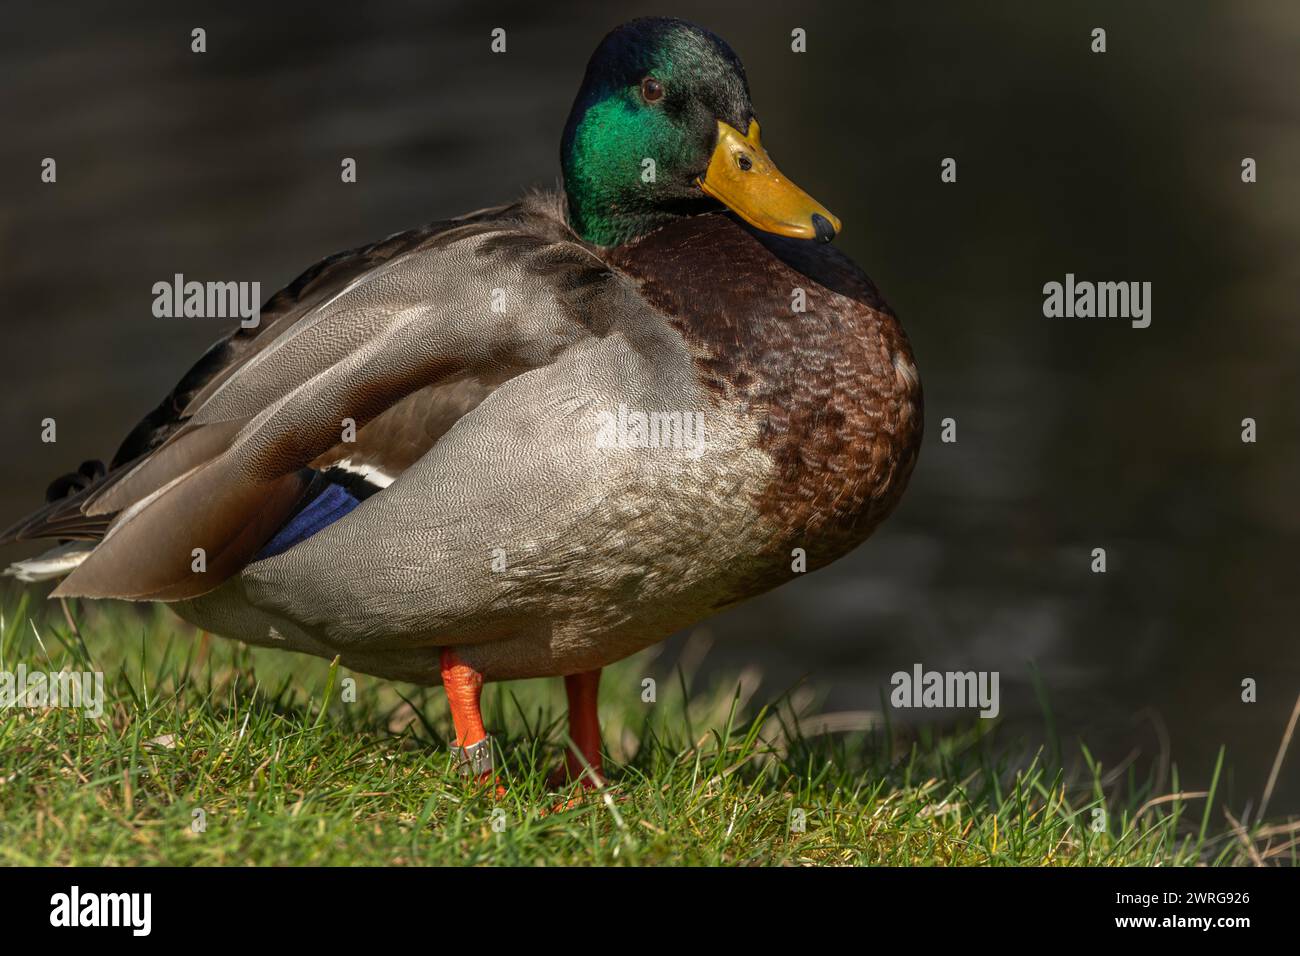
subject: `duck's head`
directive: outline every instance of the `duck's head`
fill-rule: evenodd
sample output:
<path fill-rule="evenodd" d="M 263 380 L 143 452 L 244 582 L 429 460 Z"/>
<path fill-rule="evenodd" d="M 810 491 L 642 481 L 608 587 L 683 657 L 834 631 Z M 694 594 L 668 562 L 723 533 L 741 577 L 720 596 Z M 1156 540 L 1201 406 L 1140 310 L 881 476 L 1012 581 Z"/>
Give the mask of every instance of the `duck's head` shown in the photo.
<path fill-rule="evenodd" d="M 593 55 L 564 130 L 561 160 L 572 228 L 585 240 L 604 247 L 623 244 L 673 219 L 714 209 L 720 202 L 758 229 L 781 235 L 828 242 L 840 230 L 840 220 L 782 175 L 762 146 L 742 63 L 725 42 L 702 28 L 678 19 L 646 18 L 625 23 L 606 36 Z"/>

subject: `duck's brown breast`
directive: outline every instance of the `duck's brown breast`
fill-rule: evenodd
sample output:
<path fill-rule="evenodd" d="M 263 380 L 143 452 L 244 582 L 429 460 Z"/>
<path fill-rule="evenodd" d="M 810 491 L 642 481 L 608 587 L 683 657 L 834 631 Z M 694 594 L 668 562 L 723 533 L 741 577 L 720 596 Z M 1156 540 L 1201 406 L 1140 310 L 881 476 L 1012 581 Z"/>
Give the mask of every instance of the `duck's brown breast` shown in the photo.
<path fill-rule="evenodd" d="M 923 432 L 922 392 L 907 336 L 871 281 L 844 255 L 830 246 L 758 233 L 728 215 L 716 214 L 682 220 L 608 254 L 612 265 L 638 280 L 647 302 L 670 318 L 691 349 L 701 382 L 718 402 L 754 420 L 757 446 L 772 459 L 771 476 L 753 504 L 773 528 L 772 552 L 788 557 L 790 547 L 805 547 L 810 568 L 832 561 L 865 539 L 898 502 L 915 462 Z"/>

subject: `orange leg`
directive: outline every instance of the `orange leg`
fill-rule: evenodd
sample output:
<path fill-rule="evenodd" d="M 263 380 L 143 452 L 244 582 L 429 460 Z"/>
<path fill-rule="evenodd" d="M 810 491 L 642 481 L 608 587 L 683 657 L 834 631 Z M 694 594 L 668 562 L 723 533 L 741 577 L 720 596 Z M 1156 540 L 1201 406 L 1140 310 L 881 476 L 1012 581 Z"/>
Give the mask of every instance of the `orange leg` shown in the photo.
<path fill-rule="evenodd" d="M 565 685 L 569 708 L 569 735 L 578 752 L 571 748 L 566 750 L 566 772 L 570 781 L 581 780 L 585 789 L 593 789 L 604 784 L 602 772 L 601 735 L 597 711 L 598 689 L 601 669 L 565 676 Z M 597 779 L 585 770 L 588 765 Z"/>
<path fill-rule="evenodd" d="M 482 675 L 460 659 L 452 648 L 444 647 L 440 654 L 441 675 L 453 719 L 456 736 L 455 745 L 460 756 L 463 768 L 482 779 L 488 779 L 492 773 L 491 742 L 486 733 L 480 710 L 480 697 L 484 680 Z"/>

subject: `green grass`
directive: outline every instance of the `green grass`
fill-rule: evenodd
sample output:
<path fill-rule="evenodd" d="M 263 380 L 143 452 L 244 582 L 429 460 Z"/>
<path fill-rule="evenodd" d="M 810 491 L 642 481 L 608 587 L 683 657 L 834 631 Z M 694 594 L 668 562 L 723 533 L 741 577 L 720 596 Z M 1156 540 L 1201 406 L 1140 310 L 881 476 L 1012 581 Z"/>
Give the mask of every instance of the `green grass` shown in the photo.
<path fill-rule="evenodd" d="M 999 744 L 987 723 L 941 735 L 870 724 L 869 715 L 815 716 L 816 694 L 801 687 L 760 706 L 750 677 L 692 689 L 690 671 L 647 652 L 606 670 L 600 709 L 610 761 L 611 788 L 563 811 L 543 780 L 563 754 L 563 693 L 559 680 L 490 685 L 485 692 L 485 716 L 499 743 L 504 798 L 460 777 L 448 764 L 450 721 L 442 691 L 394 685 L 301 656 L 254 650 L 215 637 L 210 643 L 164 609 L 95 604 L 73 609 L 79 626 L 70 627 L 58 606 L 13 590 L 5 596 L 0 670 L 103 670 L 107 703 L 98 721 L 70 708 L 0 710 L 0 862 L 10 864 L 140 865 L 275 864 L 617 864 L 1174 865 L 1243 863 L 1262 833 L 1235 834 L 1208 813 L 1206 799 L 1148 803 L 1161 795 L 1124 772 L 1112 781 L 1103 768 L 1078 759 L 1073 773 L 1051 766 L 1050 752 Z M 657 702 L 641 701 L 644 677 L 657 679 Z M 341 699 L 348 677 L 356 680 L 356 702 Z M 803 832 L 791 827 L 801 810 Z M 196 833 L 196 810 L 207 824 Z"/>

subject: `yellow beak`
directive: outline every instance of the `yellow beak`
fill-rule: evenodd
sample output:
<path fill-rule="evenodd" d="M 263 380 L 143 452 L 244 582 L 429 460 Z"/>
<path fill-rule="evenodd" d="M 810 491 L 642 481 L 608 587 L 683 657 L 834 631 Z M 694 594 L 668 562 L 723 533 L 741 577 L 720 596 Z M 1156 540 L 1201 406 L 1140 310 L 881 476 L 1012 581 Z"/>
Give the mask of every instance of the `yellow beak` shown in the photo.
<path fill-rule="evenodd" d="M 751 120 L 748 135 L 744 135 L 723 121 L 718 120 L 718 141 L 705 174 L 698 182 L 704 192 L 721 202 L 756 228 L 780 235 L 829 242 L 841 229 L 841 221 L 781 173 L 761 144 L 758 121 Z"/>

